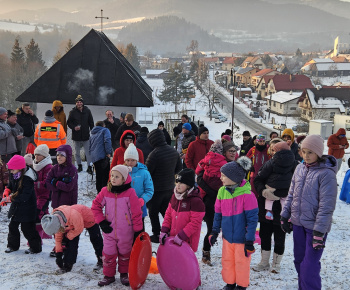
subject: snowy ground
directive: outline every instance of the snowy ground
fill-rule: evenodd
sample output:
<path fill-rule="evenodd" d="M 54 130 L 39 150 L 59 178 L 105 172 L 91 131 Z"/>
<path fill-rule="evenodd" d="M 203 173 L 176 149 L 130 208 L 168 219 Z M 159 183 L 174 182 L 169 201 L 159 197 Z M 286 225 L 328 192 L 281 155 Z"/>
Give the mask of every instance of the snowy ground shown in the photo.
<path fill-rule="evenodd" d="M 93 249 L 87 236 L 83 233 L 80 238 L 78 259 L 71 272 L 60 276 L 55 275 L 57 268 L 54 258 L 48 256 L 54 245 L 53 240 L 44 240 L 42 253 L 34 255 L 25 255 L 23 250 L 27 249 L 26 241 L 22 235 L 20 250 L 9 254 L 4 253 L 7 244 L 8 224 L 7 213 L 9 208 L 7 205 L 0 214 L 0 247 L 1 258 L 0 271 L 1 289 L 99 289 L 97 282 L 103 277 L 102 273 L 94 273 L 92 269 L 96 262 Z M 334 216 L 334 223 L 327 240 L 326 247 L 322 259 L 322 274 L 323 289 L 348 289 L 349 283 L 350 254 L 348 249 L 350 237 L 349 230 L 350 206 L 338 200 Z M 286 249 L 280 274 L 273 274 L 266 271 L 258 273 L 251 270 L 251 285 L 248 289 L 283 289 L 287 290 L 297 289 L 297 276 L 293 262 L 293 243 L 291 234 L 286 237 Z M 199 289 L 220 289 L 226 284 L 222 281 L 221 272 L 221 256 L 222 240 L 219 239 L 218 244 L 212 250 L 213 268 L 201 263 L 201 254 L 200 250 L 196 253 L 200 266 L 202 285 Z M 229 121 L 225 123 L 215 123 L 205 116 L 206 110 L 202 107 L 197 95 L 196 104 L 194 99 L 189 107 L 197 109 L 194 113 L 196 117 L 204 121 L 210 132 L 210 138 L 214 140 L 220 137 L 221 133 L 229 127 Z M 85 172 L 80 172 L 79 177 L 79 195 L 78 202 L 90 206 L 96 194 L 95 185 L 90 176 Z M 159 275 L 150 274 L 147 279 L 142 289 L 168 289 Z M 175 109 L 171 106 L 157 105 L 144 113 L 153 113 L 155 125 L 161 119 L 159 113 L 165 111 L 169 112 Z M 249 124 L 240 124 L 238 119 L 239 130 L 235 136 L 236 144 L 240 144 L 242 131 L 249 129 Z M 337 176 L 340 190 L 347 167 L 344 162 L 342 167 Z M 252 257 L 252 265 L 258 264 L 260 257 L 260 246 L 256 245 L 256 252 Z M 118 281 L 103 289 L 128 289 Z M 202 223 L 200 246 L 201 250 L 203 238 L 206 233 L 206 224 Z M 145 219 L 146 231 L 151 234 L 151 226 L 148 218 Z M 152 81 L 151 86 L 162 85 Z M 158 245 L 154 244 L 153 251 L 157 250 Z M 350 157 L 347 153 L 346 160 Z M 83 167 L 86 171 L 86 163 Z"/>

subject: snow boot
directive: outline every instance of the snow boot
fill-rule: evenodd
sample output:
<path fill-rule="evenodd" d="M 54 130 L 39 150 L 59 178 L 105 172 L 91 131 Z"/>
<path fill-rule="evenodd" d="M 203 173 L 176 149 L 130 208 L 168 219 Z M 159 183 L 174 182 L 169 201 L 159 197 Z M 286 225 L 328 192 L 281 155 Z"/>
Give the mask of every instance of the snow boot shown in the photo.
<path fill-rule="evenodd" d="M 98 286 L 106 286 L 114 282 L 115 282 L 115 278 L 113 275 L 112 277 L 104 276 L 104 278 L 100 281 L 98 282 Z"/>
<path fill-rule="evenodd" d="M 121 283 L 125 286 L 129 286 L 130 285 L 129 282 L 128 273 L 120 273 L 120 279 Z"/>
<path fill-rule="evenodd" d="M 222 289 L 225 290 L 234 290 L 236 288 L 236 284 L 226 284 L 226 286 Z"/>
<path fill-rule="evenodd" d="M 73 266 L 74 265 L 65 263 L 63 267 L 63 268 L 58 269 L 56 272 L 57 276 L 58 275 L 64 274 L 71 271 Z"/>
<path fill-rule="evenodd" d="M 159 233 L 158 235 L 154 234 L 150 236 L 150 239 L 152 243 L 159 243 Z"/>
<path fill-rule="evenodd" d="M 236 290 L 244 290 L 248 288 L 244 287 L 238 285 L 233 289 Z"/>
<path fill-rule="evenodd" d="M 25 250 L 25 254 L 36 254 L 41 252 L 42 251 L 38 252 L 35 252 L 32 248 L 28 248 L 30 249 Z"/>
<path fill-rule="evenodd" d="M 211 266 L 212 266 L 211 260 L 210 251 L 206 251 L 202 250 L 202 261 L 203 263 L 208 265 Z"/>
<path fill-rule="evenodd" d="M 50 252 L 49 256 L 52 257 L 56 257 L 56 255 L 55 246 L 51 252 Z"/>
<path fill-rule="evenodd" d="M 82 164 L 79 164 L 78 167 L 77 171 L 79 172 L 83 171 Z"/>
<path fill-rule="evenodd" d="M 15 250 L 10 247 L 9 247 L 5 249 L 5 253 L 10 253 L 15 251 L 17 250 Z"/>
<path fill-rule="evenodd" d="M 97 261 L 98 260 L 96 264 L 93 269 L 93 271 L 99 271 L 103 266 L 103 264 L 102 257 L 97 257 Z"/>
<path fill-rule="evenodd" d="M 273 253 L 273 261 L 271 267 L 271 272 L 276 274 L 280 272 L 280 264 L 283 257 L 283 255 L 279 255 L 275 253 Z"/>
<path fill-rule="evenodd" d="M 271 251 L 269 251 L 261 250 L 261 262 L 257 265 L 252 268 L 253 270 L 258 272 L 260 271 L 269 270 L 270 266 L 269 262 Z"/>
<path fill-rule="evenodd" d="M 91 175 L 93 175 L 93 170 L 92 166 L 89 165 L 86 172 Z"/>

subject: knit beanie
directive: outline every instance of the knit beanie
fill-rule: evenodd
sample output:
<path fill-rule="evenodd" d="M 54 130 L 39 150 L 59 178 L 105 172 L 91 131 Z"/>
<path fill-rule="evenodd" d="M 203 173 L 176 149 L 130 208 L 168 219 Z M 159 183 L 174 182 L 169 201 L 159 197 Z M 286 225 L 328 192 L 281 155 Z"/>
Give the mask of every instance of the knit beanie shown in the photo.
<path fill-rule="evenodd" d="M 111 171 L 118 171 L 123 177 L 125 181 L 126 181 L 129 174 L 130 171 L 131 173 L 131 168 L 127 166 L 123 165 L 117 165 L 113 167 Z"/>
<path fill-rule="evenodd" d="M 180 131 L 179 127 L 174 127 L 173 129 L 173 133 L 175 137 L 179 135 L 181 133 L 181 129 Z"/>
<path fill-rule="evenodd" d="M 182 127 L 183 128 L 188 130 L 189 131 L 193 130 L 192 129 L 192 126 L 188 123 L 184 123 Z"/>
<path fill-rule="evenodd" d="M 65 225 L 65 223 L 62 217 L 59 213 L 55 212 L 53 215 L 47 214 L 42 217 L 41 222 L 42 227 L 44 232 L 49 235 L 53 235 L 57 233 L 59 231 L 60 227 L 64 227 Z"/>
<path fill-rule="evenodd" d="M 225 142 L 223 145 L 223 154 L 225 154 L 230 148 L 234 147 L 237 152 L 238 148 L 232 141 L 227 141 L 229 142 Z"/>
<path fill-rule="evenodd" d="M 212 152 L 217 153 L 221 155 L 223 155 L 223 146 L 220 140 L 217 140 L 211 145 L 210 150 Z"/>
<path fill-rule="evenodd" d="M 289 147 L 288 143 L 283 141 L 284 142 L 279 142 L 275 144 L 273 148 L 275 152 L 278 152 L 282 150 L 290 150 L 290 145 Z"/>
<path fill-rule="evenodd" d="M 235 183 L 240 185 L 242 181 L 245 177 L 247 173 L 251 168 L 252 164 L 251 160 L 247 157 L 243 156 L 239 158 L 238 157 L 237 161 L 234 161 L 227 163 L 220 168 L 220 172 L 221 172 L 227 177 Z"/>
<path fill-rule="evenodd" d="M 200 128 L 199 126 L 198 132 L 198 136 L 199 136 L 203 133 L 207 131 L 209 132 L 209 131 L 205 126 L 201 126 Z"/>
<path fill-rule="evenodd" d="M 53 117 L 54 115 L 52 110 L 48 110 L 45 112 L 45 116 L 49 117 Z"/>
<path fill-rule="evenodd" d="M 14 155 L 9 161 L 7 164 L 8 169 L 11 170 L 20 170 L 26 168 L 26 163 L 24 157 L 23 157 L 19 155 Z"/>
<path fill-rule="evenodd" d="M 45 157 L 47 157 L 49 154 L 49 149 L 47 145 L 46 144 L 42 144 L 38 146 L 37 146 L 34 151 L 34 155 L 41 155 Z"/>
<path fill-rule="evenodd" d="M 221 138 L 227 141 L 231 141 L 231 137 L 228 135 L 223 135 Z"/>
<path fill-rule="evenodd" d="M 176 177 L 176 182 L 180 182 L 185 184 L 189 186 L 191 189 L 195 184 L 195 173 L 193 169 L 185 168 L 178 173 Z"/>
<path fill-rule="evenodd" d="M 242 135 L 245 136 L 251 136 L 250 132 L 248 131 L 244 131 Z"/>
<path fill-rule="evenodd" d="M 302 141 L 301 145 L 301 149 L 307 148 L 317 154 L 317 156 L 322 157 L 324 149 L 324 142 L 323 138 L 319 135 L 309 135 Z"/>
<path fill-rule="evenodd" d="M 10 110 L 6 111 L 8 112 L 8 117 L 12 117 L 10 116 L 16 115 L 16 113 Z"/>
<path fill-rule="evenodd" d="M 306 137 L 306 135 L 301 135 L 299 136 L 298 136 L 296 140 L 297 144 L 300 144 Z"/>
<path fill-rule="evenodd" d="M 84 102 L 84 101 L 81 95 L 78 95 L 75 100 L 75 102 L 82 101 L 80 102 Z"/>
<path fill-rule="evenodd" d="M 33 161 L 32 154 L 28 153 L 30 154 L 26 154 L 24 157 L 26 165 L 31 166 L 33 166 Z"/>
<path fill-rule="evenodd" d="M 127 132 L 123 137 L 122 141 L 125 141 L 127 139 L 132 139 L 133 141 L 134 142 L 135 142 L 135 138 L 134 134 Z"/>
<path fill-rule="evenodd" d="M 135 145 L 132 143 L 130 143 L 124 154 L 124 160 L 129 159 L 133 159 L 139 161 L 139 155 Z"/>
<path fill-rule="evenodd" d="M 148 134 L 149 133 L 149 129 L 146 127 L 141 127 L 141 131 L 139 132 L 143 133 L 147 133 Z"/>
<path fill-rule="evenodd" d="M 164 124 L 163 121 L 161 121 L 158 123 L 158 127 L 162 125 L 164 128 Z"/>
<path fill-rule="evenodd" d="M 4 107 L 0 107 L 0 115 L 2 115 L 6 113 L 7 111 Z"/>

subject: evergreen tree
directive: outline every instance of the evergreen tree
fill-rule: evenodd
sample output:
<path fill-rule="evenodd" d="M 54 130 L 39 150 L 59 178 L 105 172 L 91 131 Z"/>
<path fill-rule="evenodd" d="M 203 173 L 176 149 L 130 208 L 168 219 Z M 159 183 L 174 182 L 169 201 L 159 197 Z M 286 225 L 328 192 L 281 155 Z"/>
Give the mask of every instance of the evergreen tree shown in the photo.
<path fill-rule="evenodd" d="M 57 51 L 57 52 L 53 59 L 52 64 L 52 65 L 56 63 L 60 58 L 61 60 L 62 55 L 60 51 Z"/>
<path fill-rule="evenodd" d="M 17 37 L 15 40 L 15 45 L 14 43 L 13 49 L 11 53 L 11 61 L 12 65 L 23 65 L 25 61 L 25 56 L 23 50 L 20 46 L 19 42 L 19 38 Z"/>
<path fill-rule="evenodd" d="M 42 58 L 42 53 L 38 45 L 38 44 L 35 43 L 34 39 L 31 39 L 30 43 L 25 47 L 26 53 L 26 60 L 27 66 L 34 64 L 38 65 L 40 68 L 40 65 L 43 69 L 45 67 L 45 63 Z"/>
<path fill-rule="evenodd" d="M 302 57 L 302 51 L 298 48 L 296 51 L 295 55 L 298 57 Z"/>
<path fill-rule="evenodd" d="M 126 47 L 124 51 L 122 52 L 124 56 L 134 68 L 140 75 L 141 73 L 140 64 L 138 56 L 138 51 L 136 47 L 131 43 L 129 43 Z"/>

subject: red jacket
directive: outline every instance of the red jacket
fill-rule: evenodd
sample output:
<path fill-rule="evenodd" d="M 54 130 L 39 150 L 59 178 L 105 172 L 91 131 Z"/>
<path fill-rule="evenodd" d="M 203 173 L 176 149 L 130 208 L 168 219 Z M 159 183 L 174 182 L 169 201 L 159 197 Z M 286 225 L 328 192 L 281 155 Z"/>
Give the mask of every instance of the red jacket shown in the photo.
<path fill-rule="evenodd" d="M 342 138 L 339 138 L 339 135 L 346 135 L 346 133 L 345 129 L 341 128 L 337 131 L 337 132 L 329 137 L 327 142 L 327 146 L 329 147 L 328 151 L 328 155 L 332 155 L 337 159 L 343 158 L 343 157 L 345 153 L 344 151 L 349 147 L 349 144 L 347 140 L 346 136 Z M 345 145 L 345 147 L 343 148 L 339 148 L 339 145 Z"/>
<path fill-rule="evenodd" d="M 171 199 L 165 214 L 163 223 L 161 231 L 166 233 L 170 232 L 170 236 L 175 236 L 178 234 L 181 239 L 188 242 L 194 252 L 198 251 L 197 250 L 200 236 L 202 221 L 205 214 L 205 206 L 202 200 L 199 195 L 199 189 L 194 189 L 185 199 L 181 200 L 176 199 L 175 194 L 172 195 Z"/>
<path fill-rule="evenodd" d="M 136 140 L 136 136 L 133 131 L 129 130 L 125 130 L 120 139 L 120 147 L 115 150 L 110 168 L 112 169 L 114 166 L 119 165 L 124 165 L 124 154 L 127 148 L 125 146 L 123 139 L 126 134 L 131 134 L 135 137 L 134 140 Z M 140 149 L 136 148 L 139 154 L 139 162 L 143 164 L 144 164 L 144 158 L 143 153 Z"/>
<path fill-rule="evenodd" d="M 196 170 L 197 165 L 205 156 L 209 151 L 211 146 L 214 142 L 211 140 L 202 140 L 197 136 L 195 141 L 191 142 L 188 148 L 185 159 L 186 166 L 191 169 Z"/>

